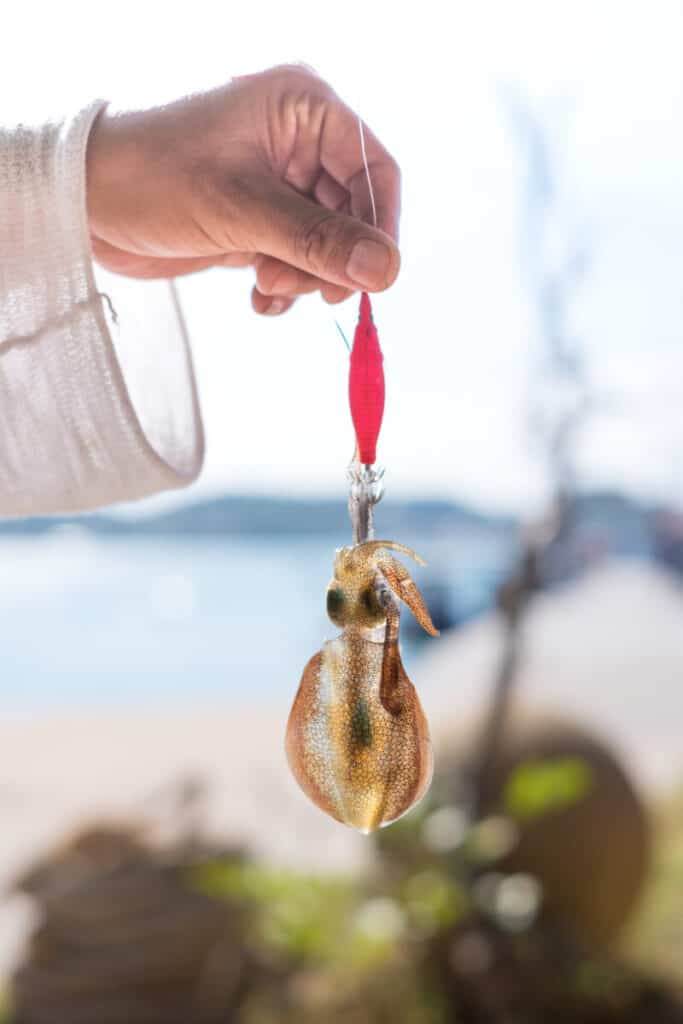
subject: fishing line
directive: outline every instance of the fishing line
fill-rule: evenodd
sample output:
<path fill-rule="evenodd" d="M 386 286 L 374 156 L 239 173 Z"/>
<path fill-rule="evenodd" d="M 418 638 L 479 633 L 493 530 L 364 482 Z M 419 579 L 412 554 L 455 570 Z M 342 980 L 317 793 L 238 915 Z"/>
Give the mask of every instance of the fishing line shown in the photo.
<path fill-rule="evenodd" d="M 351 347 L 341 326 L 337 320 L 334 320 L 335 324 L 343 340 L 349 354 L 351 351 Z"/>
<path fill-rule="evenodd" d="M 368 154 L 366 150 L 366 131 L 360 115 L 358 113 L 358 133 L 360 137 L 360 154 L 366 174 L 366 178 L 368 182 L 368 190 L 370 194 L 370 203 L 373 209 L 373 227 L 377 227 L 377 206 L 375 202 L 375 191 L 368 161 Z M 335 321 L 335 326 L 344 340 L 347 349 L 350 353 L 351 348 L 345 335 L 341 328 L 339 321 Z"/>
<path fill-rule="evenodd" d="M 366 151 L 364 127 L 363 121 L 359 113 L 358 119 L 362 159 L 366 175 L 371 203 L 373 218 L 373 226 L 377 229 L 377 213 L 374 193 Z"/>

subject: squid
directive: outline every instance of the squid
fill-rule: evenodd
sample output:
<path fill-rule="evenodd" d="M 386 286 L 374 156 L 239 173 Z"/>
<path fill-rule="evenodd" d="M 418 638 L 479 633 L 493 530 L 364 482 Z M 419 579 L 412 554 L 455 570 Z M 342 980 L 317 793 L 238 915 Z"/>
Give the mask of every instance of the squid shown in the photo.
<path fill-rule="evenodd" d="M 408 547 L 391 541 L 369 540 L 336 551 L 333 578 L 327 589 L 327 614 L 342 633 L 322 646 L 306 665 L 288 720 L 285 745 L 288 762 L 300 789 L 329 816 L 366 834 L 394 822 L 418 802 L 427 791 L 432 777 L 433 759 L 428 726 L 418 695 L 402 664 L 399 646 L 400 602 L 406 604 L 427 634 L 439 636 L 420 592 L 405 566 L 391 554 L 399 551 L 424 566 L 422 559 Z"/>

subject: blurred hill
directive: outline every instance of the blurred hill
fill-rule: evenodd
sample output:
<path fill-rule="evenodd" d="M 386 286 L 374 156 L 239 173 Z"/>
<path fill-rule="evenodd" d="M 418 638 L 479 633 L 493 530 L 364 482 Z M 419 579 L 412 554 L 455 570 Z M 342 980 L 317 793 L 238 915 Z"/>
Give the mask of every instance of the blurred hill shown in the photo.
<path fill-rule="evenodd" d="M 299 499 L 280 497 L 227 495 L 188 503 L 156 514 L 133 518 L 107 514 L 0 521 L 0 534 L 39 534 L 58 526 L 73 522 L 97 534 L 169 536 L 180 535 L 203 536 L 232 535 L 328 535 L 348 533 L 348 515 L 345 501 L 338 498 L 320 499 Z M 625 495 L 613 492 L 589 492 L 577 497 L 574 509 L 574 526 L 597 540 L 604 539 L 614 554 L 651 554 L 653 516 L 662 511 Z M 517 528 L 517 521 L 511 516 L 496 515 L 461 503 L 444 500 L 386 500 L 381 503 L 380 525 L 381 535 L 398 538 L 423 533 L 435 535 L 473 530 L 509 535 Z"/>
<path fill-rule="evenodd" d="M 308 500 L 257 496 L 223 496 L 194 502 L 154 515 L 134 519 L 100 514 L 71 517 L 56 517 L 0 521 L 0 534 L 41 533 L 56 526 L 74 522 L 98 534 L 191 535 L 195 536 L 232 534 L 249 535 L 319 535 L 348 533 L 348 514 L 345 501 L 337 498 Z M 384 535 L 394 537 L 416 532 L 447 533 L 469 528 L 508 532 L 514 528 L 514 520 L 509 517 L 491 515 L 458 503 L 441 500 L 411 501 L 385 500 L 381 506 L 381 530 Z"/>

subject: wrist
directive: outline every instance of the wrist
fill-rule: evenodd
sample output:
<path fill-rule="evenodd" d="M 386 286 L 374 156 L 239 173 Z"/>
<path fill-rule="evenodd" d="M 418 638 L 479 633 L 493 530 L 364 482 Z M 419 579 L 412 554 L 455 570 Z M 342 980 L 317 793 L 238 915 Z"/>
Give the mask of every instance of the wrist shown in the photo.
<path fill-rule="evenodd" d="M 86 153 L 86 206 L 90 236 L 107 240 L 126 205 L 126 196 L 131 184 L 139 180 L 135 167 L 135 145 L 131 140 L 125 124 L 125 116 L 113 116 L 105 107 L 93 124 L 89 135 Z"/>

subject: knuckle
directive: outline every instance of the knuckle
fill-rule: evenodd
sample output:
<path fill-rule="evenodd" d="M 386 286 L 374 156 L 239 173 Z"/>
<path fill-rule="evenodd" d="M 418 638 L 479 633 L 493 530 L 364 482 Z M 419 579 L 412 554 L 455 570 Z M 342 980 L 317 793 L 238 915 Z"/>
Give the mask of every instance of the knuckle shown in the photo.
<path fill-rule="evenodd" d="M 304 63 L 285 63 L 272 68 L 263 73 L 267 76 L 279 81 L 284 85 L 294 87 L 309 86 L 314 83 L 319 84 L 323 81 L 314 68 Z"/>
<path fill-rule="evenodd" d="M 286 65 L 287 70 L 293 75 L 307 80 L 314 79 L 318 80 L 318 73 L 309 63 L 303 62 L 293 62 Z"/>
<path fill-rule="evenodd" d="M 295 239 L 295 249 L 297 256 L 303 259 L 307 265 L 317 270 L 323 268 L 331 263 L 339 247 L 338 232 L 335 225 L 337 219 L 333 213 L 322 213 L 313 220 L 301 226 Z"/>

